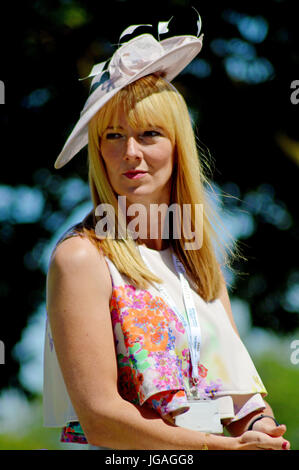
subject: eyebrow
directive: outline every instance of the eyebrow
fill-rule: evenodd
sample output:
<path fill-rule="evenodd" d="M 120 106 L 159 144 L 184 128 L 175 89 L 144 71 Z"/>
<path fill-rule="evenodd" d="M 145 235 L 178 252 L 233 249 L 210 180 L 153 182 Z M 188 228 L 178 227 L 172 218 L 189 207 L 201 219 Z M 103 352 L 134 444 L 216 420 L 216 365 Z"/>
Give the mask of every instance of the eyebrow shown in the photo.
<path fill-rule="evenodd" d="M 122 129 L 123 131 L 123 127 L 121 126 L 107 126 L 105 130 L 110 129 Z M 148 127 L 151 128 L 155 128 L 163 130 L 164 129 L 160 126 L 156 125 L 150 125 L 150 124 L 144 128 Z"/>

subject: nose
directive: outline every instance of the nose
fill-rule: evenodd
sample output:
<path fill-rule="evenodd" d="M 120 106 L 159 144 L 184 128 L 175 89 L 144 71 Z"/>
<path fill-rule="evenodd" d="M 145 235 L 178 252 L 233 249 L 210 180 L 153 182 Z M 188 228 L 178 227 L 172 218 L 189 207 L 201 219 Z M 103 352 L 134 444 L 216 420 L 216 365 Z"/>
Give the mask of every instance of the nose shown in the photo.
<path fill-rule="evenodd" d="M 140 147 L 138 143 L 134 137 L 132 136 L 130 136 L 127 140 L 127 144 L 125 152 L 125 159 L 137 159 L 137 158 L 141 159 L 142 157 L 142 152 Z"/>

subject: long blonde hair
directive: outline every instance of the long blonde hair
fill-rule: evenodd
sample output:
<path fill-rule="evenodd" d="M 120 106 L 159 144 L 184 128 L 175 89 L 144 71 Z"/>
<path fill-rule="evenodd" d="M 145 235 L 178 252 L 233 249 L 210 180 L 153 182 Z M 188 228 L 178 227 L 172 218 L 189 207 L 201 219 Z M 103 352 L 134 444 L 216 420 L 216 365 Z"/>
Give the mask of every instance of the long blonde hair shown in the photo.
<path fill-rule="evenodd" d="M 126 114 L 129 125 L 133 128 L 141 127 L 150 122 L 166 131 L 175 149 L 175 157 L 170 204 L 175 203 L 182 208 L 184 204 L 189 204 L 192 209 L 197 204 L 203 204 L 203 227 L 196 227 L 194 211 L 191 210 L 191 223 L 192 231 L 201 231 L 202 241 L 201 248 L 196 250 L 185 250 L 183 237 L 170 240 L 173 249 L 183 264 L 192 280 L 193 287 L 204 300 L 211 301 L 218 297 L 221 282 L 219 265 L 215 252 L 215 243 L 221 248 L 221 244 L 213 227 L 215 223 L 215 215 L 207 199 L 205 188 L 208 181 L 204 174 L 200 160 L 191 121 L 186 103 L 180 94 L 164 79 L 155 75 L 149 75 L 138 80 L 119 91 L 92 119 L 89 124 L 89 142 L 88 146 L 89 164 L 89 182 L 94 209 L 101 203 L 107 203 L 112 205 L 118 217 L 117 196 L 110 184 L 105 165 L 100 152 L 100 139 L 105 129 L 110 125 L 117 124 L 117 111 L 122 106 Z M 136 287 L 143 288 L 148 287 L 148 282 L 163 282 L 147 269 L 139 253 L 136 243 L 130 236 L 120 239 L 105 238 L 100 240 L 96 236 L 93 228 L 84 228 L 86 233 L 105 255 L 113 261 L 118 270 L 129 278 Z M 224 257 L 226 252 L 223 248 Z"/>

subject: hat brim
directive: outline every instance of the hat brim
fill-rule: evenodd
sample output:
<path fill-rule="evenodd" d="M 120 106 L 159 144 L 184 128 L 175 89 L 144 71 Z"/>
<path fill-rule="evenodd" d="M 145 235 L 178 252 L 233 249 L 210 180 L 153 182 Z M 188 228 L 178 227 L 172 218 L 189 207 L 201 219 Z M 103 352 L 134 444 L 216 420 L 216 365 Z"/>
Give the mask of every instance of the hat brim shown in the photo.
<path fill-rule="evenodd" d="M 88 144 L 88 123 L 97 112 L 116 94 L 126 86 L 147 75 L 158 72 L 169 81 L 173 80 L 193 59 L 200 51 L 202 47 L 202 40 L 203 34 L 199 38 L 192 36 L 181 36 L 173 37 L 160 42 L 161 45 L 165 45 L 166 48 L 170 46 L 175 48 L 168 51 L 162 56 L 145 67 L 133 76 L 129 77 L 121 77 L 117 80 L 108 80 L 99 85 L 89 97 L 81 113 L 80 118 L 69 136 L 61 152 L 57 158 L 54 165 L 56 169 L 62 168 L 66 164 L 83 148 Z M 181 41 L 187 38 L 191 40 L 188 44 L 184 43 L 175 47 L 174 40 Z"/>

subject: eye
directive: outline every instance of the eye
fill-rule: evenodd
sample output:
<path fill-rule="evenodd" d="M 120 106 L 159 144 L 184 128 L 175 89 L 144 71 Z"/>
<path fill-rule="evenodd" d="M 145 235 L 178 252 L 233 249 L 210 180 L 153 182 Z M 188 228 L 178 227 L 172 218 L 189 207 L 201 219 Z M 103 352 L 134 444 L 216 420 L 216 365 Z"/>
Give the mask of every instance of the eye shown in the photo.
<path fill-rule="evenodd" d="M 110 140 L 114 140 L 122 137 L 122 135 L 118 133 L 107 133 L 106 135 L 106 139 Z"/>
<path fill-rule="evenodd" d="M 145 131 L 143 134 L 144 137 L 155 137 L 160 135 L 162 134 L 158 131 L 152 130 L 147 130 L 149 131 Z"/>

